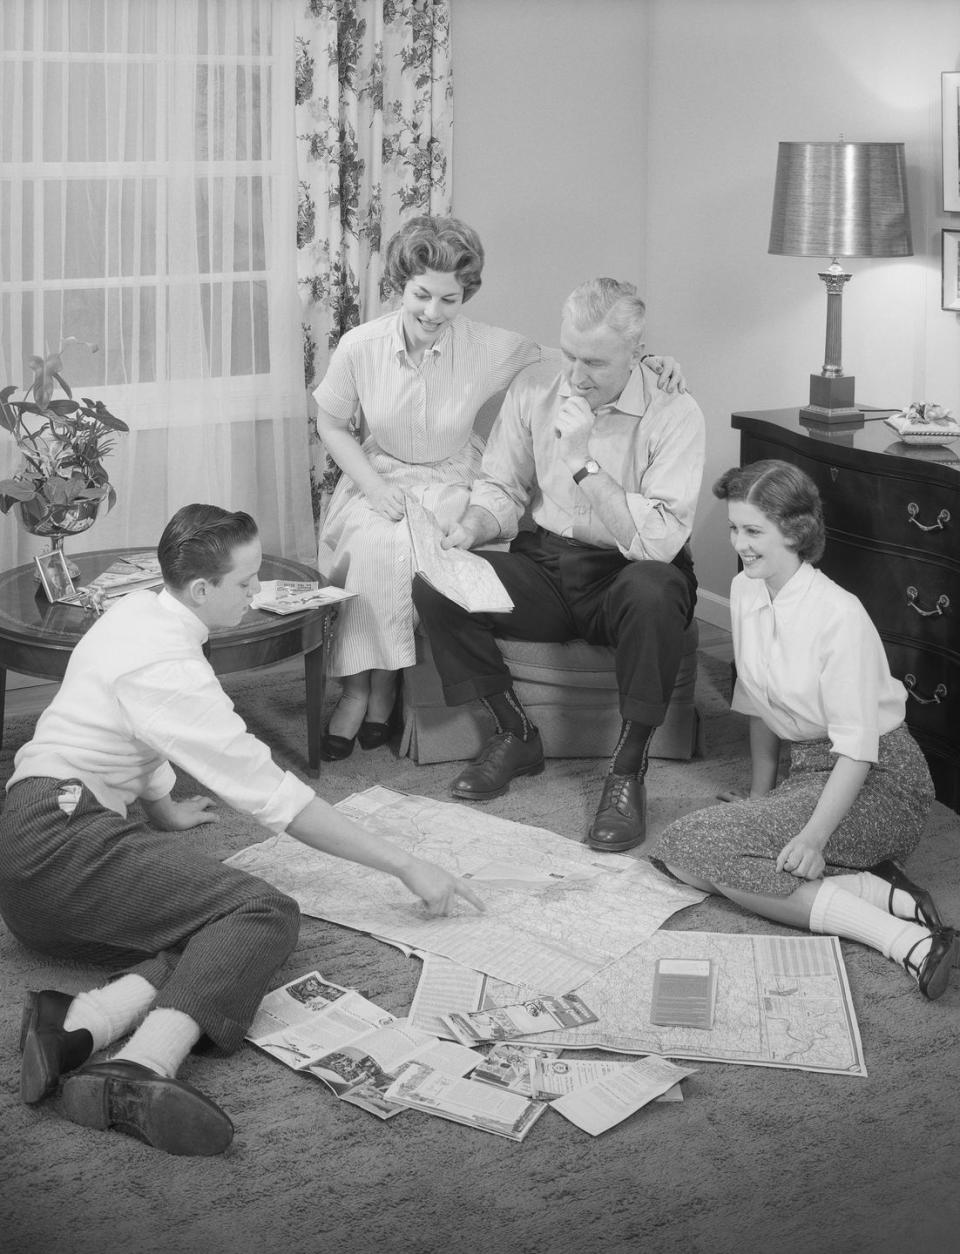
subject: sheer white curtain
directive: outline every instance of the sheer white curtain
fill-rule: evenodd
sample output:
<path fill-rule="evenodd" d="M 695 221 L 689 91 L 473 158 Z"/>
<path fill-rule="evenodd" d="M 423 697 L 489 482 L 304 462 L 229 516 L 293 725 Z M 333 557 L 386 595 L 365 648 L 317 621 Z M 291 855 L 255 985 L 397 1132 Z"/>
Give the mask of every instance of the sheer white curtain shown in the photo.
<path fill-rule="evenodd" d="M 289 0 L 4 0 L 0 6 L 0 338 L 0 386 L 28 381 L 27 357 L 55 350 L 68 336 L 99 345 L 95 354 L 71 347 L 64 354 L 64 373 L 76 393 L 98 399 L 131 426 L 105 464 L 118 495 L 118 505 L 83 536 L 67 541 L 68 552 L 125 544 L 149 546 L 178 506 L 200 500 L 249 511 L 259 520 L 266 550 L 312 562 L 316 552 L 311 510 L 296 262 L 296 148 L 294 106 L 295 5 Z M 30 559 L 40 542 L 22 533 L 12 513 L 0 519 L 0 568 Z M 0 478 L 19 464 L 12 440 L 0 431 Z"/>

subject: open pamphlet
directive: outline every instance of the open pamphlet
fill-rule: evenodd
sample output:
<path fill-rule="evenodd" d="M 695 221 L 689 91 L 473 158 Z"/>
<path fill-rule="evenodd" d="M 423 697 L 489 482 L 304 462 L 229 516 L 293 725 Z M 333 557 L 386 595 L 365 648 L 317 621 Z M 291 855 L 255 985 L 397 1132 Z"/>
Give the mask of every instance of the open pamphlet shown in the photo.
<path fill-rule="evenodd" d="M 315 581 L 264 580 L 260 585 L 260 589 L 251 602 L 253 608 L 281 615 L 296 613 L 345 600 L 356 594 L 331 585 L 321 586 Z"/>
<path fill-rule="evenodd" d="M 562 1095 L 552 1102 L 552 1108 L 586 1132 L 596 1136 L 619 1123 L 696 1071 L 694 1067 L 680 1067 L 660 1057 L 648 1056 L 601 1076 L 589 1084 Z"/>
<path fill-rule="evenodd" d="M 487 1041 L 506 1040 L 559 1029 L 571 1028 L 597 1021 L 597 1017 L 575 993 L 561 997 L 541 996 L 531 998 L 524 1002 L 486 1010 L 463 1013 L 457 1012 L 441 1016 L 443 1024 L 456 1039 L 470 1046 Z"/>
<path fill-rule="evenodd" d="M 434 514 L 407 494 L 406 499 L 406 520 L 410 539 L 413 569 L 432 587 L 470 612 L 511 612 L 514 605 L 501 581 L 489 563 L 475 553 L 459 548 L 443 549 L 441 545 L 443 534 Z"/>
<path fill-rule="evenodd" d="M 456 1077 L 469 1073 L 483 1058 L 473 1050 L 411 1027 L 405 1019 L 397 1018 L 356 992 L 326 981 L 316 970 L 268 994 L 262 1001 L 246 1038 L 293 1069 L 320 1078 L 337 1097 L 385 1120 L 401 1113 L 405 1106 L 388 1100 L 384 1095 L 403 1065 L 414 1060 L 440 1073 Z"/>
<path fill-rule="evenodd" d="M 561 1047 L 507 1042 L 493 1045 L 485 1060 L 471 1072 L 471 1078 L 541 1101 L 552 1102 L 565 1094 L 593 1083 L 597 1079 L 628 1066 L 628 1061 L 597 1060 L 560 1056 Z M 680 1085 L 676 1084 L 658 1097 L 657 1101 L 683 1101 Z"/>
<path fill-rule="evenodd" d="M 538 1118 L 548 1109 L 545 1103 L 533 1101 L 519 1094 L 471 1079 L 457 1078 L 433 1069 L 419 1061 L 412 1061 L 400 1069 L 395 1080 L 386 1091 L 386 1100 L 517 1141 L 522 1141 Z"/>
<path fill-rule="evenodd" d="M 565 1095 L 587 1087 L 606 1077 L 622 1071 L 633 1063 L 619 1061 L 548 1057 L 531 1057 L 528 1066 L 528 1084 L 531 1096 L 537 1100 L 552 1102 Z M 683 1096 L 678 1082 L 653 1100 L 660 1101 L 683 1101 Z"/>

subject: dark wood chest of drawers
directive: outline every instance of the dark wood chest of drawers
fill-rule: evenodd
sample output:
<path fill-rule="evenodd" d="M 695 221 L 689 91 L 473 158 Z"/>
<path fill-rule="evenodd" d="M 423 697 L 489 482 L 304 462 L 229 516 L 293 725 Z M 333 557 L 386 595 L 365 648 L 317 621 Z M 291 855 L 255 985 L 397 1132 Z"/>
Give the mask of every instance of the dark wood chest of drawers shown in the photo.
<path fill-rule="evenodd" d="M 960 443 L 945 447 L 905 446 L 881 419 L 887 410 L 852 429 L 801 426 L 797 409 L 734 413 L 732 423 L 741 433 L 741 463 L 776 457 L 802 467 L 816 482 L 822 496 L 828 535 L 826 551 L 820 565 L 826 574 L 860 598 L 883 639 L 893 674 L 908 688 L 907 722 L 927 757 L 940 801 L 960 812 Z"/>

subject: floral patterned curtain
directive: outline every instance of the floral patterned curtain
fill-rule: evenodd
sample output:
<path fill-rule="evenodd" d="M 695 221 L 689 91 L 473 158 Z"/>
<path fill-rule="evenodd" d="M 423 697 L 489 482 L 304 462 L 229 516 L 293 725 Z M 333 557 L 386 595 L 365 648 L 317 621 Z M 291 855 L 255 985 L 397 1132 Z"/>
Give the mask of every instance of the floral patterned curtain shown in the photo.
<path fill-rule="evenodd" d="M 311 392 L 323 376 L 331 353 L 344 331 L 383 312 L 389 294 L 384 290 L 381 248 L 407 217 L 426 213 L 449 214 L 453 111 L 449 0 L 306 0 L 297 22 L 296 117 L 298 144 L 298 274 L 301 297 L 306 388 Z M 311 419 L 311 476 L 314 518 L 318 522 L 339 472 L 322 447 Z"/>

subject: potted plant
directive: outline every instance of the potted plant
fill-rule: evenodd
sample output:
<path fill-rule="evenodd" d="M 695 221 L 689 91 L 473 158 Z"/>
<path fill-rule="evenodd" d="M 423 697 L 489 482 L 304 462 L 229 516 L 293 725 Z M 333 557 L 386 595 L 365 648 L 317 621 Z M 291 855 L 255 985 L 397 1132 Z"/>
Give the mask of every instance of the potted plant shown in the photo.
<path fill-rule="evenodd" d="M 53 354 L 28 359 L 34 377 L 21 400 L 11 399 L 18 389 L 13 385 L 0 389 L 0 426 L 11 433 L 23 457 L 23 465 L 12 478 L 0 481 L 0 511 L 6 513 L 16 505 L 23 525 L 29 533 L 50 538 L 53 548 L 61 548 L 64 535 L 77 533 L 91 526 L 104 499 L 109 511 L 117 498 L 102 461 L 113 449 L 116 433 L 129 431 L 127 425 L 110 413 L 102 403 L 84 397 L 77 401 L 63 375 L 62 352 L 69 345 L 83 343 L 71 337 Z M 54 398 L 58 386 L 65 396 Z M 96 345 L 85 345 L 94 352 Z"/>

